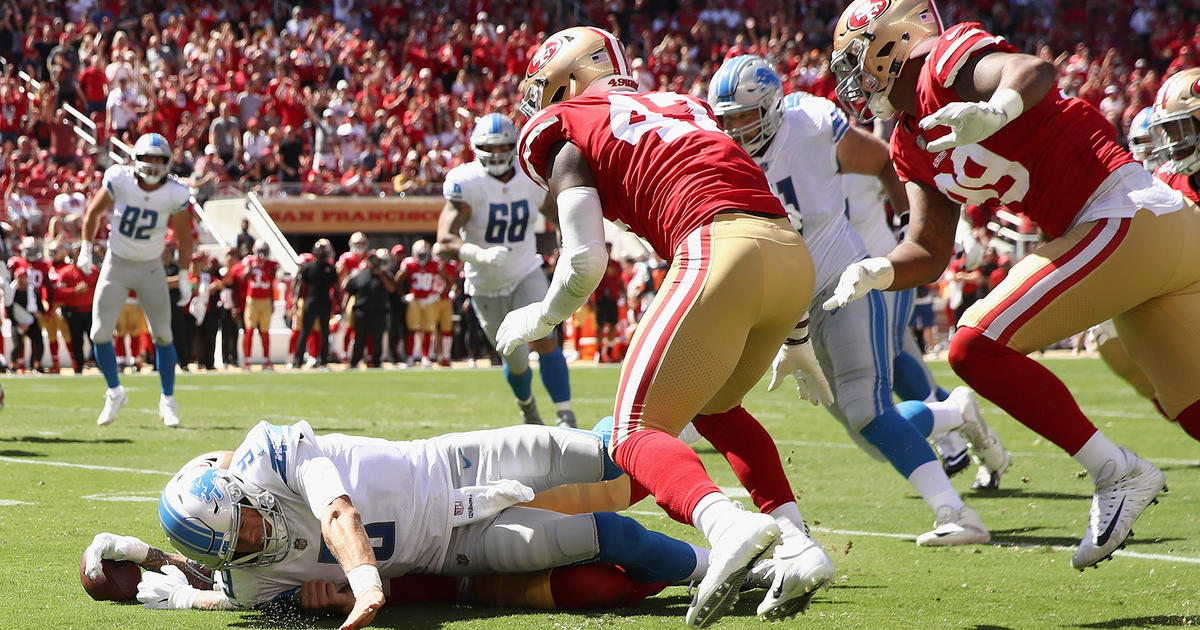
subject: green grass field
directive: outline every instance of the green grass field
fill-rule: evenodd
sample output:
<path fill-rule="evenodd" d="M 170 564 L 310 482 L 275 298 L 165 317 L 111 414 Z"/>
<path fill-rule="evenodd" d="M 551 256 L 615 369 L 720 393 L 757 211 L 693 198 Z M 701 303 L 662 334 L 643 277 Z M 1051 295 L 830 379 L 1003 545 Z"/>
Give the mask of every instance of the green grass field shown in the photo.
<path fill-rule="evenodd" d="M 984 412 L 1015 457 L 998 493 L 971 494 L 969 472 L 953 480 L 992 531 L 993 545 L 940 549 L 917 549 L 912 539 L 931 525 L 931 513 L 902 478 L 853 447 L 839 424 L 824 412 L 797 401 L 790 390 L 766 395 L 764 380 L 745 402 L 776 438 L 803 512 L 838 567 L 834 586 L 816 597 L 808 613 L 781 625 L 800 628 L 935 628 L 939 629 L 1136 628 L 1200 626 L 1200 447 L 1093 359 L 1045 361 L 1066 380 L 1092 418 L 1114 439 L 1156 462 L 1167 474 L 1170 492 L 1140 519 L 1125 553 L 1083 574 L 1070 568 L 1071 551 L 1084 531 L 1092 486 L 1079 464 L 987 403 Z M 90 600 L 78 582 L 78 563 L 83 550 L 99 530 L 136 535 L 159 547 L 168 545 L 157 523 L 155 501 L 170 472 L 199 452 L 236 446 L 250 427 L 263 418 L 279 425 L 307 418 L 319 432 L 342 432 L 405 439 L 514 423 L 519 415 L 498 370 L 462 370 L 180 375 L 177 394 L 184 427 L 170 431 L 157 421 L 157 378 L 151 374 L 123 378 L 131 400 L 116 424 L 101 428 L 93 423 L 104 397 L 100 377 L 21 377 L 2 380 L 8 401 L 0 421 L 0 628 L 101 628 L 336 627 L 341 618 L 278 620 L 251 613 L 166 612 Z M 451 605 L 385 608 L 374 625 L 395 628 L 681 628 L 689 594 L 676 586 L 634 608 L 583 614 L 551 614 Z M 572 371 L 577 412 L 582 422 L 610 413 L 617 369 L 588 367 Z M 671 521 L 648 499 L 629 510 L 645 525 L 699 543 L 695 530 Z M 760 596 L 751 591 L 717 628 L 762 628 L 752 614 Z M 706 465 L 721 487 L 737 486 L 729 467 L 710 447 L 698 448 Z M 958 384 L 943 361 L 933 366 L 946 387 Z M 539 384 L 534 387 L 547 414 L 550 402 Z"/>

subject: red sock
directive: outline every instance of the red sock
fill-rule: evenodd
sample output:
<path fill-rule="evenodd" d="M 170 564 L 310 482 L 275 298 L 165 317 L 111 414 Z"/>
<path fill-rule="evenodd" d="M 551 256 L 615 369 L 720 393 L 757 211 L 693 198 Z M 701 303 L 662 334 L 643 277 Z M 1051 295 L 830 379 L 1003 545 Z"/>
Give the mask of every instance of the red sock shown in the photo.
<path fill-rule="evenodd" d="M 557 610 L 622 607 L 631 606 L 661 591 L 667 583 L 642 583 L 634 581 L 618 566 L 606 564 L 587 564 L 552 568 L 549 580 L 552 596 Z"/>
<path fill-rule="evenodd" d="M 629 476 L 630 492 L 630 496 L 629 505 L 633 505 L 640 501 L 650 494 L 649 490 L 643 485 Z"/>
<path fill-rule="evenodd" d="M 295 355 L 296 353 L 299 334 L 299 329 L 293 329 L 290 334 L 289 345 L 289 355 Z"/>
<path fill-rule="evenodd" d="M 1186 433 L 1194 439 L 1200 441 L 1200 401 L 1192 404 L 1177 415 L 1174 420 L 1184 429 Z"/>
<path fill-rule="evenodd" d="M 758 421 L 740 405 L 722 413 L 697 417 L 693 422 L 696 429 L 703 436 L 726 458 L 740 482 L 748 490 L 755 505 L 764 513 L 769 513 L 784 504 L 796 501 L 784 471 L 774 441 Z"/>
<path fill-rule="evenodd" d="M 56 365 L 59 363 L 59 343 L 56 336 L 56 338 L 49 342 L 50 355 L 53 363 Z"/>
<path fill-rule="evenodd" d="M 414 342 L 415 334 L 409 331 L 406 335 L 406 355 L 409 357 L 413 357 L 414 347 Z"/>
<path fill-rule="evenodd" d="M 394 604 L 444 602 L 453 602 L 457 600 L 458 583 L 456 578 L 449 576 L 443 576 L 427 574 L 410 574 L 388 579 L 390 593 L 387 596 L 387 603 Z"/>
<path fill-rule="evenodd" d="M 115 355 L 119 358 L 124 358 L 127 354 L 126 346 L 126 342 L 124 337 L 117 337 L 114 341 L 114 351 Z"/>
<path fill-rule="evenodd" d="M 264 361 L 270 362 L 270 338 L 269 331 L 259 330 L 259 336 L 263 351 Z"/>
<path fill-rule="evenodd" d="M 243 338 L 244 361 L 250 361 L 252 354 L 253 336 L 254 330 L 247 328 L 244 333 Z"/>
<path fill-rule="evenodd" d="M 355 335 L 355 331 L 354 327 L 348 327 L 344 336 L 343 341 L 343 353 L 348 354 L 353 341 Z"/>
<path fill-rule="evenodd" d="M 140 361 L 141 349 L 141 339 L 140 335 L 129 335 L 129 355 L 136 361 Z"/>
<path fill-rule="evenodd" d="M 656 503 L 666 511 L 669 516 L 682 523 L 691 524 L 691 517 L 696 505 L 703 496 L 720 490 L 708 476 L 697 454 L 688 446 L 671 435 L 658 430 L 645 429 L 634 432 L 613 448 L 613 459 L 631 478 L 643 484 L 656 499 Z"/>
<path fill-rule="evenodd" d="M 1082 412 L 1066 386 L 1044 366 L 1001 343 L 988 338 L 975 328 L 959 327 L 950 343 L 949 362 L 956 373 L 980 395 L 997 405 L 1018 421 L 1072 455 L 1076 453 L 1097 430 Z M 1013 383 L 1020 383 L 1021 387 L 1013 389 Z"/>
<path fill-rule="evenodd" d="M 312 357 L 319 357 L 321 339 L 320 341 L 319 336 L 320 332 L 319 330 L 315 333 L 310 333 L 307 343 L 308 349 L 308 354 Z"/>

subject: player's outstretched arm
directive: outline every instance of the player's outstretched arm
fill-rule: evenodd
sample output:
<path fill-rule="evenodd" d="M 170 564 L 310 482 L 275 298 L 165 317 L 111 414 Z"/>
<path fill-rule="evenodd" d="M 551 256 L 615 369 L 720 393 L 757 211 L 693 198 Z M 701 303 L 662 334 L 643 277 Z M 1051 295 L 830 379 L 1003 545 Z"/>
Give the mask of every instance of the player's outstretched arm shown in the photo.
<path fill-rule="evenodd" d="M 84 214 L 82 227 L 80 255 L 76 265 L 84 274 L 90 274 L 93 265 L 92 256 L 92 240 L 95 236 L 102 216 L 112 210 L 115 201 L 106 187 L 102 187 L 97 194 L 93 197 Z"/>
<path fill-rule="evenodd" d="M 347 495 L 342 495 L 333 500 L 325 509 L 321 519 L 322 536 L 348 577 L 355 601 L 341 629 L 348 630 L 365 627 L 369 625 L 384 602 L 381 579 L 376 564 L 371 542 L 365 530 L 359 514 Z"/>
<path fill-rule="evenodd" d="M 904 290 L 933 282 L 945 268 L 953 251 L 954 239 L 960 206 L 932 187 L 915 182 L 910 182 L 905 185 L 911 206 L 909 228 L 906 238 L 884 257 L 869 258 L 850 265 L 842 273 L 833 294 L 821 307 L 830 312 L 862 297 L 872 290 Z"/>
<path fill-rule="evenodd" d="M 564 141 L 549 151 L 549 196 L 555 198 L 562 245 L 551 283 L 544 300 L 510 312 L 501 324 L 497 334 L 497 349 L 503 355 L 508 355 L 523 343 L 545 337 L 555 325 L 567 318 L 584 304 L 598 285 L 607 267 L 608 255 L 604 245 L 603 212 L 594 176 L 577 147 Z"/>
<path fill-rule="evenodd" d="M 950 132 L 928 143 L 927 151 L 936 152 L 982 141 L 1035 105 L 1054 87 L 1056 73 L 1052 64 L 1032 55 L 1009 53 L 989 53 L 975 56 L 967 61 L 959 72 L 952 86 L 962 101 L 948 104 L 921 120 L 919 126 L 926 130 L 941 126 L 947 127 Z"/>

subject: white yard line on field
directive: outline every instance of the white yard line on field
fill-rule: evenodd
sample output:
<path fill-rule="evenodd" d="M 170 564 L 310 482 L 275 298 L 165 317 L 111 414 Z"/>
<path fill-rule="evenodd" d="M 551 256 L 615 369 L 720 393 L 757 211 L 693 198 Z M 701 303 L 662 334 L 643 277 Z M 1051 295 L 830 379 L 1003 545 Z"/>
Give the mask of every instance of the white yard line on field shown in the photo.
<path fill-rule="evenodd" d="M 856 449 L 860 448 L 851 442 L 832 442 L 785 440 L 775 440 L 776 445 L 798 446 L 824 448 Z M 1200 466 L 1200 459 L 1188 459 L 1166 458 L 1150 456 L 1143 456 L 1157 464 L 1188 466 Z M 1016 458 L 1028 457 L 1041 458 L 1067 458 L 1066 454 L 1061 452 L 1012 452 L 1011 454 Z"/>

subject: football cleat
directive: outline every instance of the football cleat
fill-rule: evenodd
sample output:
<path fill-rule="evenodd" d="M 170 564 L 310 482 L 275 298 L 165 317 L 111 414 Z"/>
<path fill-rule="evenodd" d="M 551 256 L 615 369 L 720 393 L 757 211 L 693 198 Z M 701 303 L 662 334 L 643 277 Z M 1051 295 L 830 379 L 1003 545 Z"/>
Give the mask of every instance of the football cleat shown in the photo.
<path fill-rule="evenodd" d="M 172 427 L 180 426 L 180 420 L 178 414 L 178 407 L 173 396 L 161 395 L 159 403 L 159 414 L 165 426 Z"/>
<path fill-rule="evenodd" d="M 577 428 L 577 422 L 576 417 L 573 411 L 568 409 L 556 411 L 557 423 L 559 427 L 572 428 Z"/>
<path fill-rule="evenodd" d="M 970 462 L 969 445 L 956 430 L 947 433 L 933 441 L 933 447 L 940 459 L 944 470 L 947 476 L 953 476 L 965 469 Z"/>
<path fill-rule="evenodd" d="M 1156 503 L 1158 494 L 1166 491 L 1165 476 L 1155 465 L 1122 446 L 1121 450 L 1131 467 L 1123 476 L 1114 478 L 1116 469 L 1114 461 L 1111 471 L 1097 482 L 1090 510 L 1089 524 L 1072 560 L 1072 567 L 1082 570 L 1110 557 L 1113 552 L 1123 546 L 1132 533 L 1132 524 L 1149 505 Z"/>
<path fill-rule="evenodd" d="M 714 547 L 707 572 L 697 588 L 685 618 L 687 625 L 696 628 L 704 628 L 719 620 L 736 603 L 739 592 L 752 566 L 778 543 L 781 535 L 780 529 L 771 516 L 763 514 L 747 514 L 740 517 L 740 522 L 730 528 Z"/>
<path fill-rule="evenodd" d="M 124 389 L 121 385 L 116 387 L 108 389 L 105 394 L 105 404 L 97 420 L 97 424 L 102 426 L 110 423 L 114 421 L 118 413 L 127 403 L 128 399 Z"/>
<path fill-rule="evenodd" d="M 951 546 L 973 544 L 982 544 L 990 541 L 990 535 L 976 511 L 969 507 L 963 507 L 960 511 L 956 511 L 948 506 L 943 506 L 937 510 L 937 516 L 934 529 L 917 537 L 916 542 L 917 546 Z"/>
<path fill-rule="evenodd" d="M 1012 458 L 1003 446 L 995 432 L 985 422 L 979 409 L 975 393 L 969 387 L 961 386 L 953 390 L 948 399 L 956 403 L 962 412 L 963 422 L 959 430 L 970 446 L 973 454 L 980 464 L 992 471 L 1003 473 L 1007 468 Z"/>
<path fill-rule="evenodd" d="M 537 409 L 536 399 L 531 397 L 528 402 L 523 403 L 518 400 L 518 405 L 521 411 L 524 424 L 536 424 L 540 425 L 544 423 Z"/>
<path fill-rule="evenodd" d="M 761 560 L 752 567 L 747 582 L 769 589 L 757 609 L 758 617 L 765 621 L 780 620 L 805 611 L 808 607 L 813 596 L 818 590 L 829 585 L 834 576 L 834 566 L 831 559 L 819 543 L 806 535 L 803 540 L 791 540 L 776 547 L 773 556 Z"/>

